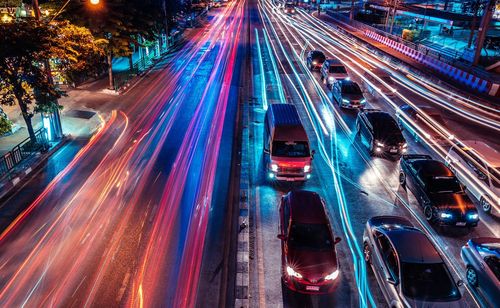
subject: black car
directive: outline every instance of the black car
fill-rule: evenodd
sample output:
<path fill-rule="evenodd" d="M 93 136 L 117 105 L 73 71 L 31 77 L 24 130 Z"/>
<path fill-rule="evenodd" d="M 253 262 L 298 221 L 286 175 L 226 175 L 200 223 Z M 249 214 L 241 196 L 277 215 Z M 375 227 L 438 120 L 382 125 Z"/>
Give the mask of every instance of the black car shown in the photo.
<path fill-rule="evenodd" d="M 370 155 L 384 154 L 399 155 L 406 153 L 407 149 L 407 144 L 396 121 L 387 113 L 376 109 L 364 109 L 358 113 L 356 122 L 357 130 L 362 142 L 370 149 Z"/>
<path fill-rule="evenodd" d="M 399 181 L 402 186 L 407 187 L 415 196 L 423 208 L 425 218 L 430 222 L 442 225 L 476 227 L 479 221 L 477 210 L 453 172 L 442 162 L 434 160 L 428 155 L 411 154 L 402 156 L 400 164 L 401 169 L 399 177 Z"/>
<path fill-rule="evenodd" d="M 312 70 L 321 68 L 326 58 L 323 52 L 316 50 L 312 50 L 314 51 L 309 51 L 307 57 L 307 66 Z"/>

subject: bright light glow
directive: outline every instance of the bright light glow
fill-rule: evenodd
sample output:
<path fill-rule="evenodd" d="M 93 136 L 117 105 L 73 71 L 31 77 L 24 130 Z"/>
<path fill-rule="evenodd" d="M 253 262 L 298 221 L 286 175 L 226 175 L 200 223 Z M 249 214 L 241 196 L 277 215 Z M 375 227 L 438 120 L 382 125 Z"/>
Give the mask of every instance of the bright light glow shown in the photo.
<path fill-rule="evenodd" d="M 272 173 L 268 173 L 270 174 L 268 175 L 270 179 L 272 179 L 276 176 Z"/>
<path fill-rule="evenodd" d="M 366 99 L 362 99 L 360 102 L 360 104 L 366 104 Z"/>
<path fill-rule="evenodd" d="M 338 277 L 339 273 L 339 270 L 338 269 L 336 270 L 330 274 L 324 277 L 326 278 L 323 279 L 328 280 L 334 280 Z"/>
<path fill-rule="evenodd" d="M 304 172 L 309 172 L 310 170 L 310 165 L 305 165 L 304 168 Z"/>
<path fill-rule="evenodd" d="M 383 150 L 379 147 L 377 147 L 376 150 L 376 152 L 380 152 Z"/>
<path fill-rule="evenodd" d="M 471 220 L 478 220 L 479 218 L 478 214 L 476 213 L 470 213 L 472 214 L 468 214 L 468 219 Z"/>
<path fill-rule="evenodd" d="M 99 4 L 100 0 L 90 0 L 90 2 L 92 5 L 96 5 Z"/>
<path fill-rule="evenodd" d="M 2 23 L 10 23 L 12 21 L 12 17 L 7 14 L 3 14 L 1 19 Z"/>
<path fill-rule="evenodd" d="M 343 80 L 350 81 L 351 80 L 350 77 L 347 77 Z"/>
<path fill-rule="evenodd" d="M 377 144 L 376 142 L 377 146 L 382 147 L 384 147 L 384 144 L 383 143 L 377 142 Z"/>
<path fill-rule="evenodd" d="M 50 118 L 48 117 L 43 117 L 43 126 L 46 130 L 47 132 L 47 136 L 48 140 L 52 140 L 52 132 L 50 122 Z"/>
<path fill-rule="evenodd" d="M 452 214 L 444 212 L 443 211 L 440 215 L 441 218 L 443 219 L 447 219 L 452 218 Z"/>
<path fill-rule="evenodd" d="M 299 279 L 303 277 L 300 273 L 296 272 L 294 269 L 289 266 L 287 266 L 287 271 L 288 275 L 294 277 L 299 278 Z"/>
<path fill-rule="evenodd" d="M 342 102 L 345 103 L 349 104 L 351 102 L 347 99 L 342 99 Z"/>
<path fill-rule="evenodd" d="M 313 65 L 317 65 L 317 62 L 315 61 L 312 62 Z"/>
<path fill-rule="evenodd" d="M 306 177 L 306 179 L 310 179 L 311 178 L 311 174 L 307 174 Z"/>
<path fill-rule="evenodd" d="M 278 170 L 278 165 L 276 164 L 271 164 L 271 169 L 273 172 L 277 172 Z"/>
<path fill-rule="evenodd" d="M 404 148 L 408 147 L 408 145 L 409 144 L 405 143 L 403 145 Z"/>
<path fill-rule="evenodd" d="M 331 76 L 327 79 L 331 82 L 334 82 L 335 80 L 336 79 L 332 76 Z"/>

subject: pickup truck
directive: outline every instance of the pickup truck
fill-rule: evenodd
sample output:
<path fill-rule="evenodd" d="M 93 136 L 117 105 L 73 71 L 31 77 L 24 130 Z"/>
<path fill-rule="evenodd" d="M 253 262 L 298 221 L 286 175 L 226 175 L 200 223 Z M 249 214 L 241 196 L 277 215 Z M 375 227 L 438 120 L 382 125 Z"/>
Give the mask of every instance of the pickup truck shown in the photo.
<path fill-rule="evenodd" d="M 463 186 L 449 168 L 444 163 L 432 159 L 429 155 L 412 154 L 402 155 L 400 162 L 400 168 L 399 181 L 402 186 L 409 189 L 414 195 L 423 209 L 425 218 L 430 222 L 441 226 L 474 227 L 478 225 L 479 217 L 477 210 L 471 200 L 465 192 Z"/>

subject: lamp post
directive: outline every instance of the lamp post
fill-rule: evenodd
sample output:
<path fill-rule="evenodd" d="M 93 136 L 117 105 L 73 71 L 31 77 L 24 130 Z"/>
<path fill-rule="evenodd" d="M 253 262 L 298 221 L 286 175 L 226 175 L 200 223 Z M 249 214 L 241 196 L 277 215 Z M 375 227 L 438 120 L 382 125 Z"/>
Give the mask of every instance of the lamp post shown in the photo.
<path fill-rule="evenodd" d="M 42 123 L 44 127 L 47 131 L 47 136 L 50 141 L 57 140 L 63 137 L 61 118 L 60 117 L 59 106 L 57 98 L 54 103 L 55 107 L 52 113 L 42 114 Z M 54 84 L 50 63 L 49 59 L 45 59 L 43 62 L 46 71 L 47 77 L 49 84 Z M 39 7 L 38 0 L 32 0 L 32 4 L 34 11 L 36 21 L 39 23 L 41 22 L 41 12 Z M 53 21 L 64 9 L 71 0 L 67 0 L 54 16 L 47 22 L 49 23 Z M 90 0 L 91 5 L 98 5 L 100 1 L 98 0 Z"/>

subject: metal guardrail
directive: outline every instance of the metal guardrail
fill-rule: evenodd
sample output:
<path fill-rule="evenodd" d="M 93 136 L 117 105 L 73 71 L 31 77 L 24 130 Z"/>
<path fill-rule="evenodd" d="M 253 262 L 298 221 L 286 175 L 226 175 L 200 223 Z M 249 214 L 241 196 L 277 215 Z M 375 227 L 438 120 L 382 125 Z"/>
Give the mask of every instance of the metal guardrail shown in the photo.
<path fill-rule="evenodd" d="M 12 169 L 18 165 L 23 161 L 31 157 L 36 153 L 40 152 L 44 152 L 48 150 L 50 146 L 47 137 L 47 132 L 45 128 L 41 128 L 35 132 L 36 142 L 34 142 L 29 138 L 25 139 L 11 150 L 0 157 L 0 178 L 9 173 Z"/>

